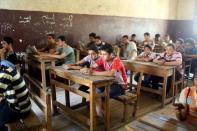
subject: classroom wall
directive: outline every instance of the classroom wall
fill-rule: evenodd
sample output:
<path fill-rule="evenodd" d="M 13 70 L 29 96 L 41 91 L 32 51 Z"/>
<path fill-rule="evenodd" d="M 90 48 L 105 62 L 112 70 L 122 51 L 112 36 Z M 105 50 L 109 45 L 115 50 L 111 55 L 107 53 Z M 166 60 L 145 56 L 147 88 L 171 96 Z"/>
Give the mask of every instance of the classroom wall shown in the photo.
<path fill-rule="evenodd" d="M 57 12 L 61 12 L 79 14 L 99 15 L 116 16 L 123 16 L 140 18 L 144 18 L 165 19 L 176 19 L 176 11 L 177 1 L 179 0 L 0 0 L 0 8 L 2 9 L 21 10 L 38 11 Z"/>
<path fill-rule="evenodd" d="M 193 28 L 194 8 L 194 4 L 196 0 L 123 0 L 75 0 L 0 0 L 0 17 L 6 19 L 0 19 L 1 28 L 0 33 L 0 38 L 6 35 L 10 35 L 14 37 L 16 42 L 15 46 L 17 51 L 24 50 L 27 44 L 34 44 L 44 40 L 47 32 L 53 32 L 58 35 L 62 34 L 66 35 L 69 43 L 73 46 L 77 45 L 78 41 L 88 42 L 88 33 L 95 32 L 102 37 L 104 41 L 111 43 L 117 43 L 120 39 L 122 35 L 126 34 L 130 35 L 136 32 L 138 40 L 143 40 L 143 32 L 150 32 L 152 37 L 154 37 L 154 34 L 159 33 L 162 35 L 169 33 L 173 39 L 187 35 L 188 37 L 193 35 Z M 50 18 L 54 13 L 56 17 L 57 15 L 56 21 L 62 17 L 73 16 L 72 18 L 73 22 L 71 27 L 67 27 L 63 29 L 60 29 L 59 26 L 51 26 L 49 28 L 45 26 L 40 32 L 37 32 L 32 28 L 41 21 L 34 20 L 35 17 L 49 16 Z M 28 26 L 20 22 L 20 15 L 22 19 L 31 15 L 32 13 L 32 23 Z M 9 26 L 15 27 L 17 29 L 15 31 L 9 32 L 9 28 L 6 24 Z M 22 44 L 19 43 L 19 39 L 22 39 L 26 42 Z M 13 19 L 17 21 L 12 22 Z M 64 22 L 59 24 L 65 24 Z M 9 18 L 4 18 L 7 16 Z"/>

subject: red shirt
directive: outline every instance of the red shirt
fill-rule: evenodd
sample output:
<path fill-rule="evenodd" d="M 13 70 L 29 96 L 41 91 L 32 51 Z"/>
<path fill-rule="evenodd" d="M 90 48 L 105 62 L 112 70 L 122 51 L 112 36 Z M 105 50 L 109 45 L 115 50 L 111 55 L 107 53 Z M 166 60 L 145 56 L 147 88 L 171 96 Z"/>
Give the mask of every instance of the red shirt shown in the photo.
<path fill-rule="evenodd" d="M 114 57 L 112 61 L 112 62 L 109 63 L 101 58 L 99 58 L 96 62 L 96 63 L 100 68 L 104 69 L 104 71 L 112 70 L 113 69 L 117 70 L 115 74 L 116 80 L 119 84 L 127 85 L 127 78 L 125 68 L 121 60 L 119 59 L 121 58 L 115 57 Z"/>

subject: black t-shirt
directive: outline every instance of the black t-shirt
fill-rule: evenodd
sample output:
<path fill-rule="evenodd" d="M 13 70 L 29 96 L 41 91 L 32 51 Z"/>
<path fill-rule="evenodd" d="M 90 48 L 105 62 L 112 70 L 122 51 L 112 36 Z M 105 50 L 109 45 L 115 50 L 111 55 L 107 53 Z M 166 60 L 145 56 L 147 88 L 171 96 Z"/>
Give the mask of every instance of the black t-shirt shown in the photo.
<path fill-rule="evenodd" d="M 17 64 L 17 57 L 15 52 L 9 52 L 6 57 L 5 59 L 10 62 L 14 64 L 14 65 Z"/>

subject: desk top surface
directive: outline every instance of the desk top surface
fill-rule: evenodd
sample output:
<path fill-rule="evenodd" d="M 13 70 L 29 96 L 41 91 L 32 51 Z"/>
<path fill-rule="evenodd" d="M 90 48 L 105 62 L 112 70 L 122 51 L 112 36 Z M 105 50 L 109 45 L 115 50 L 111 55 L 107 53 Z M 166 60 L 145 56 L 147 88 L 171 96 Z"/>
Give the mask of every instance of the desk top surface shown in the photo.
<path fill-rule="evenodd" d="M 146 67 L 150 67 L 150 66 L 154 68 L 158 68 L 167 69 L 172 69 L 176 67 L 174 66 L 169 66 L 159 65 L 155 63 L 151 62 L 147 62 L 132 60 L 123 60 L 124 65 L 127 64 L 136 64 L 146 66 Z"/>
<path fill-rule="evenodd" d="M 103 82 L 107 82 L 114 81 L 115 79 L 114 77 L 100 76 L 96 76 L 83 74 L 78 70 L 67 70 L 65 69 L 61 66 L 57 66 L 55 67 L 51 67 L 52 70 L 56 72 L 57 75 L 60 75 L 66 77 L 64 78 L 69 78 L 71 80 L 77 80 L 77 79 L 81 81 L 95 83 Z"/>
<path fill-rule="evenodd" d="M 41 55 L 28 55 L 28 60 L 29 58 L 32 59 L 39 61 L 56 61 L 58 59 L 50 57 Z"/>

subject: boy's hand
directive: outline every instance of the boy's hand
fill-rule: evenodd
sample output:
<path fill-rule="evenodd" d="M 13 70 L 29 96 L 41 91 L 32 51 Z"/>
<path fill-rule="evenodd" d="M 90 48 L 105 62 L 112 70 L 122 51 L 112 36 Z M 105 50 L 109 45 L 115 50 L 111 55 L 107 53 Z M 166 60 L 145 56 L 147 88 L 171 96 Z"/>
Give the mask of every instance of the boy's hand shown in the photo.
<path fill-rule="evenodd" d="M 166 62 L 163 60 L 158 60 L 156 63 L 160 65 L 164 64 Z"/>
<path fill-rule="evenodd" d="M 92 69 L 88 68 L 84 68 L 80 69 L 80 71 L 81 73 L 91 75 L 92 73 Z"/>

